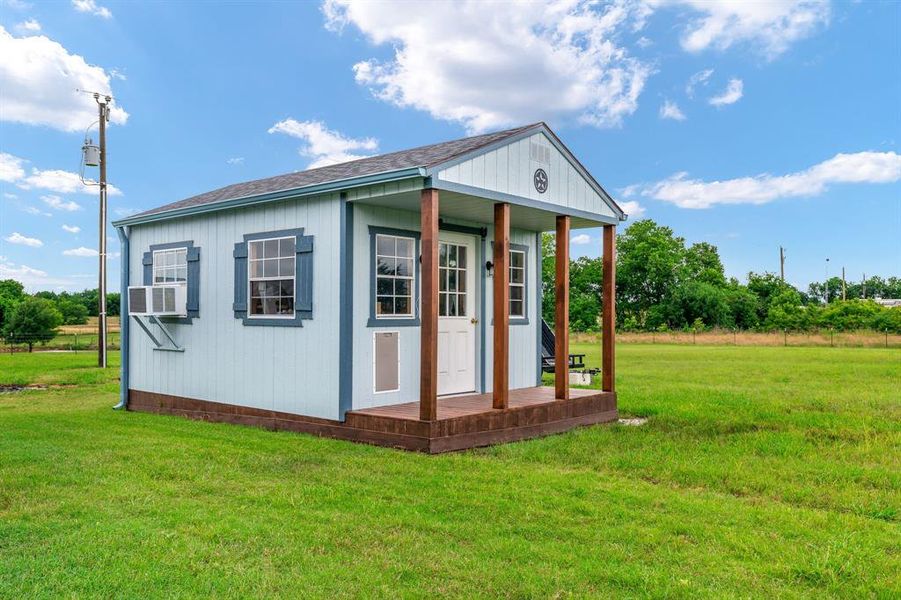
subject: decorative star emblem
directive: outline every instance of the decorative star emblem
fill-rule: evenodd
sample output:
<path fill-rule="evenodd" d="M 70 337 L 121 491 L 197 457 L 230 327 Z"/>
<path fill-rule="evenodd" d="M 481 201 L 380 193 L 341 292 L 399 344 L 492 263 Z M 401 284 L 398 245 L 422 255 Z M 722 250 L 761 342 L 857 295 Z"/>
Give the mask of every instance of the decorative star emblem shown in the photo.
<path fill-rule="evenodd" d="M 533 178 L 533 182 L 536 189 L 539 193 L 543 193 L 547 191 L 549 182 L 547 173 L 542 169 L 540 168 L 535 171 Z"/>

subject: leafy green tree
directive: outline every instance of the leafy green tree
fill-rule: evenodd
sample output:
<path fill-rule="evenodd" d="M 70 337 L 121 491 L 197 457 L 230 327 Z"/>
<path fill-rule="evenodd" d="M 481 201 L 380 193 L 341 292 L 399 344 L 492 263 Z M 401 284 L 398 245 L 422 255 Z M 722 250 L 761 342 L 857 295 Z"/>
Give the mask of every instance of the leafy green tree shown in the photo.
<path fill-rule="evenodd" d="M 880 307 L 881 309 L 878 313 L 874 315 L 870 323 L 870 327 L 874 330 L 898 334 L 901 334 L 901 307 Z"/>
<path fill-rule="evenodd" d="M 635 222 L 620 235 L 617 244 L 618 248 L 617 263 L 617 287 L 618 321 L 630 316 L 643 324 L 650 308 L 663 302 L 670 290 L 675 288 L 683 266 L 685 249 L 683 238 L 675 236 L 671 228 L 659 225 L 649 219 L 643 219 Z"/>
<path fill-rule="evenodd" d="M 740 329 L 752 329 L 758 326 L 759 322 L 759 318 L 758 307 L 760 302 L 757 296 L 749 291 L 746 287 L 740 285 L 736 282 L 725 290 L 725 299 L 731 318 L 732 325 Z"/>
<path fill-rule="evenodd" d="M 575 331 L 598 331 L 602 299 L 602 258 L 595 258 L 581 257 L 570 262 L 570 328 Z"/>
<path fill-rule="evenodd" d="M 119 293 L 109 293 L 107 296 L 107 312 L 108 316 L 120 316 L 121 294 Z"/>
<path fill-rule="evenodd" d="M 35 343 L 45 343 L 53 338 L 57 333 L 56 328 L 62 324 L 62 316 L 51 301 L 45 298 L 31 296 L 15 306 L 6 320 L 2 330 L 2 336 L 9 344 L 24 343 L 28 345 L 29 352 L 32 352 Z"/>
<path fill-rule="evenodd" d="M 25 299 L 24 286 L 19 282 L 12 279 L 0 280 L 0 328 L 1 330 L 7 316 L 17 304 Z"/>
<path fill-rule="evenodd" d="M 785 288 L 768 299 L 767 315 L 764 324 L 768 330 L 790 330 L 795 331 L 808 329 L 811 324 L 811 316 L 806 306 L 802 306 L 800 294 L 795 289 Z"/>
<path fill-rule="evenodd" d="M 70 325 L 84 324 L 87 322 L 88 312 L 84 305 L 70 298 L 61 298 L 56 305 L 63 318 L 63 324 Z"/>
<path fill-rule="evenodd" d="M 731 326 L 732 319 L 724 290 L 712 284 L 700 281 L 689 281 L 678 286 L 666 300 L 650 313 L 654 317 L 648 321 L 648 326 L 656 328 L 664 323 L 671 328 L 686 328 L 693 327 L 699 324 L 703 327 L 722 327 Z"/>
<path fill-rule="evenodd" d="M 682 277 L 684 281 L 694 281 L 706 283 L 719 287 L 724 287 L 726 283 L 725 271 L 716 246 L 705 242 L 700 242 L 692 245 L 685 251 L 683 272 Z"/>
<path fill-rule="evenodd" d="M 841 331 L 850 331 L 874 327 L 874 323 L 883 308 L 871 300 L 854 299 L 845 301 L 837 300 L 824 307 L 819 319 L 820 325 Z"/>

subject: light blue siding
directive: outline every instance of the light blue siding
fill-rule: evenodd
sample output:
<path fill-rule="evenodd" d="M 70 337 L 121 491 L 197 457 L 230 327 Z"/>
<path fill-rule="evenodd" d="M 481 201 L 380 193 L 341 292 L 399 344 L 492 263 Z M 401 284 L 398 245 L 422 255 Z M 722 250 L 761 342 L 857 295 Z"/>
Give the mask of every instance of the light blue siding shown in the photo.
<path fill-rule="evenodd" d="M 146 334 L 134 328 L 130 341 L 130 389 L 146 391 L 332 419 L 339 418 L 338 388 L 339 256 L 340 203 L 336 194 L 275 202 L 264 205 L 134 226 L 130 233 L 130 285 L 142 285 L 141 257 L 150 245 L 191 239 L 201 249 L 200 288 L 200 316 L 190 324 L 174 324 L 170 328 L 184 353 L 154 351 Z M 245 327 L 232 311 L 234 276 L 233 244 L 243 241 L 243 234 L 303 227 L 305 234 L 315 236 L 313 306 L 313 319 L 303 321 L 303 327 Z"/>
<path fill-rule="evenodd" d="M 535 133 L 529 137 L 521 139 L 441 170 L 437 176 L 439 180 L 518 196 L 580 211 L 611 217 L 616 215 L 591 185 L 543 133 Z M 533 175 L 538 168 L 544 169 L 550 182 L 546 192 L 539 194 L 533 183 Z M 541 162 L 531 159 L 530 144 L 538 144 L 548 149 L 550 157 L 549 162 Z"/>
<path fill-rule="evenodd" d="M 354 262 L 353 341 L 354 355 L 353 408 L 357 409 L 415 401 L 419 400 L 420 344 L 420 327 L 368 327 L 370 312 L 370 264 L 372 260 L 369 236 L 369 225 L 420 231 L 420 213 L 354 203 Z M 514 389 L 534 386 L 537 378 L 537 322 L 535 315 L 537 304 L 537 276 L 532 259 L 527 265 L 527 304 L 529 312 L 529 324 L 510 326 L 510 387 Z M 398 391 L 375 394 L 373 380 L 373 335 L 375 331 L 399 331 L 400 378 Z M 474 336 L 477 369 L 476 381 L 478 386 L 482 379 L 479 369 L 485 364 L 487 389 L 478 391 L 491 391 L 492 363 L 491 286 L 494 280 L 487 278 L 485 319 L 479 324 L 486 329 L 487 352 L 482 353 L 480 332 Z M 529 257 L 535 256 L 536 236 L 534 232 L 511 230 L 511 242 L 529 247 Z M 479 227 L 488 226 L 489 234 L 485 247 L 490 255 L 492 225 L 454 220 L 455 223 Z M 490 258 L 481 255 L 482 244 L 477 237 L 475 246 L 478 256 L 475 263 L 481 270 Z M 480 284 L 482 273 L 476 274 L 476 302 L 482 302 Z"/>

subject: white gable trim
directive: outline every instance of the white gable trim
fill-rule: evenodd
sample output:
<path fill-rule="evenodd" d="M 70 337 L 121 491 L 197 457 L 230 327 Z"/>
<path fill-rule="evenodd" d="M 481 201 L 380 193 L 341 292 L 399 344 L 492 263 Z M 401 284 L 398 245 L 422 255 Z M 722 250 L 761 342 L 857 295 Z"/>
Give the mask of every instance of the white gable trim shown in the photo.
<path fill-rule="evenodd" d="M 623 221 L 628 217 L 611 197 L 561 141 L 544 123 L 540 123 L 523 131 L 467 153 L 458 156 L 441 164 L 429 168 L 426 173 L 436 184 L 440 179 L 439 173 L 444 170 L 506 146 L 510 145 L 539 133 L 543 133 L 546 138 L 567 161 L 611 210 L 618 220 Z M 593 215 L 603 221 L 608 220 L 607 215 Z"/>

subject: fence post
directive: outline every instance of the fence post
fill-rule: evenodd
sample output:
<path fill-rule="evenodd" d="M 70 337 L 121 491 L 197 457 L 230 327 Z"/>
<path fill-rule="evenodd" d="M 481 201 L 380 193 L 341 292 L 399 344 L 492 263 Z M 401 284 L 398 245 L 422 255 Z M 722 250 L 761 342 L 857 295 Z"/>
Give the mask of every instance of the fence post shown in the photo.
<path fill-rule="evenodd" d="M 885 348 L 888 348 L 888 328 L 886 328 L 885 333 Z"/>
<path fill-rule="evenodd" d="M 76 355 L 78 351 L 78 338 L 77 333 L 78 332 L 74 333 L 74 341 L 75 339 L 74 346 L 74 351 Z"/>
<path fill-rule="evenodd" d="M 787 347 L 787 330 L 784 330 L 784 347 Z"/>
<path fill-rule="evenodd" d="M 830 328 L 830 347 L 834 347 L 834 330 Z"/>

